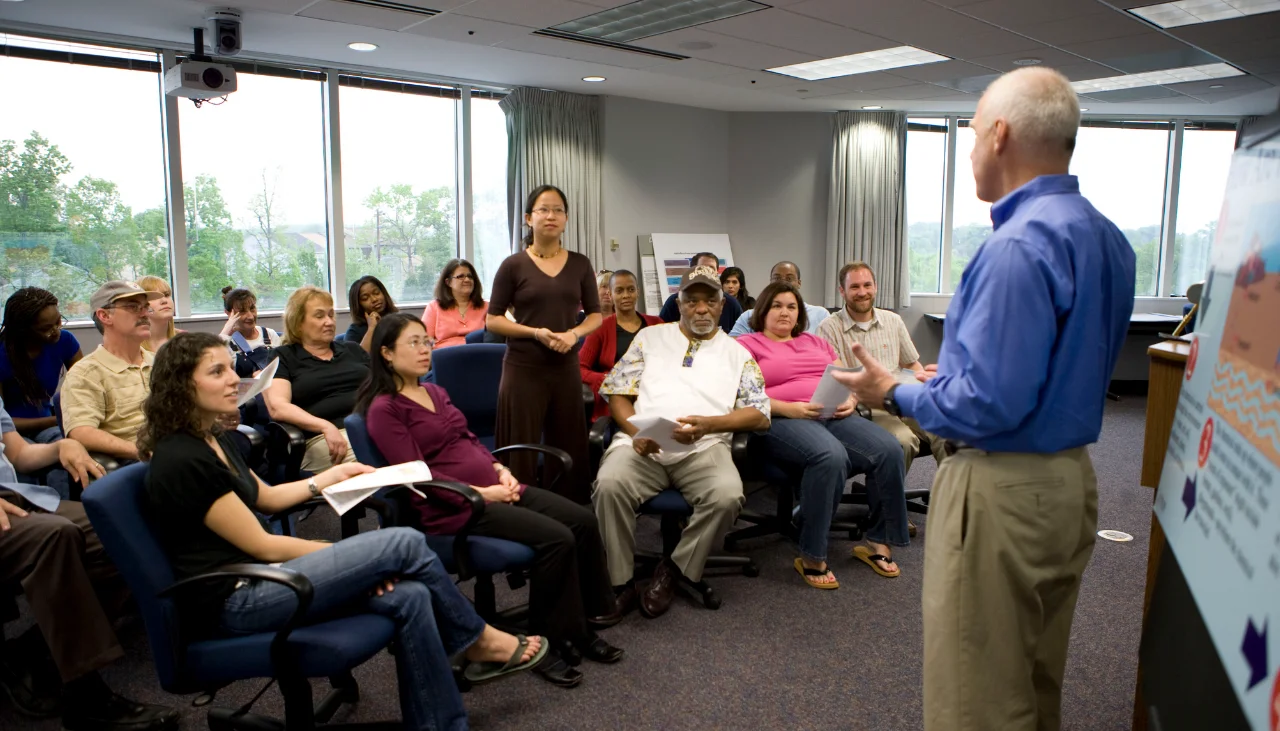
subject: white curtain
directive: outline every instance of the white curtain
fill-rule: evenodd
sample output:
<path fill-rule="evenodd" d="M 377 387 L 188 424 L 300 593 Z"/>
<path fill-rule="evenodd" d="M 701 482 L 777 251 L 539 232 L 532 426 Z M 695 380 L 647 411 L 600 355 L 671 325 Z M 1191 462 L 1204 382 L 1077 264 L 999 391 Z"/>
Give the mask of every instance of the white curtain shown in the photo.
<path fill-rule="evenodd" d="M 878 307 L 897 309 L 908 304 L 905 209 L 905 161 L 907 130 L 906 114 L 899 112 L 839 112 L 833 120 L 834 143 L 828 216 L 827 273 L 832 280 L 844 264 L 857 260 L 866 261 L 876 272 Z M 835 291 L 828 288 L 825 303 L 828 307 L 843 305 Z"/>
<path fill-rule="evenodd" d="M 506 116 L 508 136 L 508 172 L 507 197 L 513 250 L 518 250 L 524 231 L 524 204 L 529 191 L 547 183 L 560 188 L 568 198 L 568 220 L 562 243 L 567 249 L 587 255 L 598 269 L 604 260 L 602 217 L 602 147 L 600 97 L 519 87 L 499 103 Z"/>

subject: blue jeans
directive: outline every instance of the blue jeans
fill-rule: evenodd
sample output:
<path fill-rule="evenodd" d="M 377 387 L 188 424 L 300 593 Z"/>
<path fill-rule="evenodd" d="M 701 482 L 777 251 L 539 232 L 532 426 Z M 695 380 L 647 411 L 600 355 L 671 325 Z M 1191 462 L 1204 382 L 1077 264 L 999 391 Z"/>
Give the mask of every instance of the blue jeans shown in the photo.
<path fill-rule="evenodd" d="M 396 661 L 403 724 L 408 729 L 454 730 L 468 728 L 466 712 L 452 674 L 449 657 L 476 642 L 486 624 L 458 590 L 419 531 L 409 528 L 390 528 L 358 534 L 319 551 L 281 564 L 306 576 L 314 585 L 314 598 L 306 617 L 317 622 L 332 617 L 368 612 L 386 616 L 395 621 L 398 646 Z M 253 580 L 230 594 L 223 608 L 222 627 L 231 633 L 256 633 L 273 631 L 284 625 L 296 607 L 295 594 L 283 585 Z M 369 594 L 379 581 L 397 577 L 403 579 L 380 598 Z"/>
<path fill-rule="evenodd" d="M 905 464 L 901 446 L 889 432 L 867 420 L 854 415 L 846 418 L 823 421 L 774 417 L 765 438 L 768 456 L 787 466 L 803 470 L 800 485 L 800 551 L 811 561 L 825 561 L 830 525 L 848 477 L 853 474 L 865 473 L 871 522 L 866 534 L 869 541 L 902 547 L 909 543 L 904 482 Z"/>

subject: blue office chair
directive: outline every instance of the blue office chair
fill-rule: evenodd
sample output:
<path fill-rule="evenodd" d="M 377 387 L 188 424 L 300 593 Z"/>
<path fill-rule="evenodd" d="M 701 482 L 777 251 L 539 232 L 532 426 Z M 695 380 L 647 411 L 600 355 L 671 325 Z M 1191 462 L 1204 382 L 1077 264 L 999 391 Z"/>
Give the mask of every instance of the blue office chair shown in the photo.
<path fill-rule="evenodd" d="M 481 329 L 470 332 L 464 338 L 466 344 L 482 344 L 484 341 L 486 330 L 482 327 Z"/>
<path fill-rule="evenodd" d="M 452 536 L 426 534 L 428 544 L 442 560 L 446 570 L 464 580 L 475 577 L 475 605 L 477 613 L 488 621 L 510 623 L 520 621 L 527 608 L 523 605 L 499 612 L 496 607 L 496 598 L 493 574 L 506 573 L 513 590 L 524 585 L 523 573 L 534 561 L 534 550 L 523 544 L 491 537 L 470 535 L 470 529 L 484 513 L 485 501 L 468 486 L 456 483 L 433 482 L 465 497 L 469 502 L 470 518 L 460 531 Z M 387 466 L 387 462 L 370 437 L 364 417 L 354 413 L 344 420 L 350 442 L 359 462 L 375 467 Z M 410 502 L 408 491 L 394 490 L 383 493 L 383 498 L 392 502 L 394 506 L 390 513 L 395 524 L 420 528 L 415 510 Z M 571 469 L 572 459 L 561 450 L 543 445 L 513 445 L 493 454 L 522 450 L 532 450 L 561 460 L 563 473 Z"/>
<path fill-rule="evenodd" d="M 467 417 L 468 427 L 487 448 L 494 449 L 498 392 L 506 346 L 495 344 L 471 344 L 440 349 L 433 352 L 433 368 L 436 384 L 445 389 L 456 407 Z"/>
<path fill-rule="evenodd" d="M 285 729 L 310 729 L 329 720 L 342 704 L 359 700 L 359 691 L 350 671 L 384 649 L 393 639 L 395 628 L 392 619 L 374 614 L 364 614 L 308 625 L 301 622 L 314 596 L 312 584 L 304 575 L 270 565 L 237 564 L 175 583 L 173 570 L 145 519 L 141 505 L 148 465 L 138 462 L 105 475 L 85 494 L 84 507 L 106 550 L 128 584 L 138 604 L 145 625 L 161 687 L 174 694 L 202 693 L 195 704 L 207 704 L 219 689 L 239 680 L 271 677 L 278 683 L 285 702 Z M 278 632 L 184 642 L 174 596 L 193 585 L 225 578 L 257 579 L 285 585 L 297 595 L 297 607 L 287 625 Z M 283 728 L 277 721 L 247 712 L 252 703 L 240 709 L 211 708 L 207 717 L 210 730 L 219 731 Z M 311 677 L 329 677 L 334 689 L 317 707 L 312 705 Z M 399 723 L 331 726 L 327 728 L 397 729 Z"/>
<path fill-rule="evenodd" d="M 663 550 L 659 554 L 637 551 L 635 557 L 637 566 L 651 570 L 656 564 L 672 555 L 681 537 L 684 523 L 693 513 L 692 507 L 678 490 L 672 487 L 664 490 L 640 505 L 637 512 L 641 515 L 659 516 Z M 602 416 L 593 423 L 589 433 L 593 481 L 603 455 L 616 431 L 616 425 L 611 416 Z M 759 576 L 759 569 L 750 557 L 740 556 L 710 555 L 707 559 L 705 568 L 738 568 L 746 577 Z M 715 610 L 720 608 L 722 601 L 716 592 L 703 580 L 694 582 L 682 577 L 678 587 L 703 603 L 706 608 Z M 733 438 L 731 448 L 735 465 L 746 464 L 747 433 L 736 433 Z"/>

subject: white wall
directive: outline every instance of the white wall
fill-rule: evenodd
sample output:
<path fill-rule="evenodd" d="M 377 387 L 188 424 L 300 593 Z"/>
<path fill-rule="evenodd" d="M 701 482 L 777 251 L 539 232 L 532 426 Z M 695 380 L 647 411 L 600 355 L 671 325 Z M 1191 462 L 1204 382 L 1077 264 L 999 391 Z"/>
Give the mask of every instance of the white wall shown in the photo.
<path fill-rule="evenodd" d="M 823 304 L 824 295 L 834 286 L 834 275 L 825 272 L 828 197 L 832 140 L 831 115 L 818 113 L 732 113 L 729 117 L 729 230 L 736 264 L 744 270 L 750 292 L 758 292 L 767 284 L 770 269 L 777 261 L 792 260 L 801 270 L 803 295 L 808 303 Z"/>
<path fill-rule="evenodd" d="M 618 97 L 605 97 L 604 106 L 603 211 L 606 247 L 611 239 L 618 241 L 618 251 L 607 251 L 604 266 L 611 269 L 625 268 L 640 273 L 637 235 L 655 233 L 728 233 L 728 142 L 729 113 Z"/>

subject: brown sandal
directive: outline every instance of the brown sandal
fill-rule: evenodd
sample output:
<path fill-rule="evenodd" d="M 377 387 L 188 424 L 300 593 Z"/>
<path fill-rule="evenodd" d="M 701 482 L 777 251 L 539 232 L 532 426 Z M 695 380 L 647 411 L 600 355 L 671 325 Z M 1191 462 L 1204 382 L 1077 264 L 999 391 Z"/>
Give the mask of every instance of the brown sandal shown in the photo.
<path fill-rule="evenodd" d="M 826 590 L 839 589 L 839 583 L 837 579 L 830 582 L 820 582 L 810 577 L 821 577 L 833 573 L 828 569 L 820 569 L 805 567 L 801 558 L 798 557 L 794 559 L 793 565 L 800 574 L 805 583 L 814 588 Z M 832 577 L 834 580 L 834 573 Z"/>
<path fill-rule="evenodd" d="M 868 547 L 863 545 L 854 546 L 853 553 L 853 557 L 857 558 L 868 564 L 877 574 L 889 578 L 899 577 L 900 573 L 900 568 L 896 569 L 892 572 L 884 570 L 878 562 L 891 562 L 894 560 L 890 557 L 875 553 Z"/>

